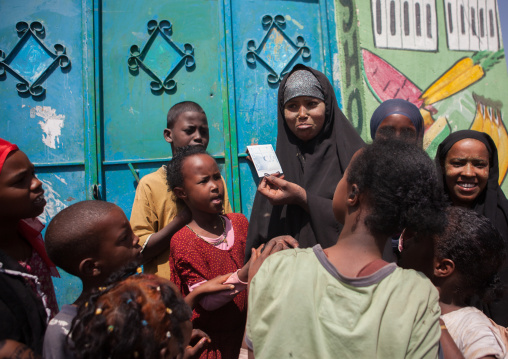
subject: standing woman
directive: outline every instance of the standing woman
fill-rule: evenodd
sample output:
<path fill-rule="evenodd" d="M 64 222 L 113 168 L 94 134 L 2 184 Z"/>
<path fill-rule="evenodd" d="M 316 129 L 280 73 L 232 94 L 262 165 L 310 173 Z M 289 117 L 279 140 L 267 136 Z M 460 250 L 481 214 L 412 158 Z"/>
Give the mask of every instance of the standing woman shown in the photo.
<path fill-rule="evenodd" d="M 443 186 L 452 205 L 470 208 L 489 219 L 501 234 L 507 247 L 508 245 L 508 201 L 498 183 L 499 178 L 498 155 L 496 145 L 488 134 L 471 130 L 463 130 L 451 134 L 439 145 L 436 156 L 436 161 L 438 173 L 443 181 Z M 488 308 L 483 308 L 487 315 L 493 319 L 498 325 L 508 326 L 508 293 L 506 289 L 502 300 L 490 304 Z M 508 263 L 506 259 L 499 272 L 503 284 L 508 285 Z"/>
<path fill-rule="evenodd" d="M 250 256 L 251 250 L 279 235 L 291 235 L 298 241 L 300 247 L 311 247 L 319 243 L 324 249 L 335 243 L 342 226 L 335 220 L 332 209 L 332 200 L 335 187 L 340 180 L 354 153 L 365 144 L 338 106 L 332 85 L 323 73 L 303 65 L 296 65 L 289 74 L 285 76 L 280 85 L 278 93 L 278 130 L 276 152 L 283 171 L 283 176 L 270 175 L 263 178 L 258 188 L 252 209 L 246 247 L 246 262 Z"/>

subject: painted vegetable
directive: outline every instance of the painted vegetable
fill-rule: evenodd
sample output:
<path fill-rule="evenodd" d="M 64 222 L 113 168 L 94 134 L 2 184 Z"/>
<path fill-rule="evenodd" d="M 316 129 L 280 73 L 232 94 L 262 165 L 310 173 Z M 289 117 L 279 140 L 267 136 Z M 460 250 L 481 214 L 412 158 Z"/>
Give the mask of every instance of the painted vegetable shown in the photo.
<path fill-rule="evenodd" d="M 472 94 L 476 102 L 476 113 L 475 118 L 470 129 L 486 133 L 491 136 L 498 150 L 499 170 L 499 184 L 502 183 L 506 175 L 508 168 L 508 134 L 502 119 L 500 110 L 496 109 L 492 104 L 488 104 L 488 100 L 483 99 L 479 96 Z"/>
<path fill-rule="evenodd" d="M 427 89 L 419 99 L 422 101 L 424 106 L 430 105 L 449 97 L 463 90 L 481 79 L 489 69 L 501 59 L 504 55 L 504 51 L 500 50 L 493 53 L 489 51 L 481 51 L 476 53 L 471 57 L 465 57 L 459 60 Z"/>
<path fill-rule="evenodd" d="M 421 90 L 403 74 L 386 61 L 366 49 L 362 49 L 364 75 L 371 90 L 381 103 L 389 99 L 393 99 L 397 98 L 406 100 L 414 104 L 420 109 L 424 101 L 420 98 L 421 94 Z"/>

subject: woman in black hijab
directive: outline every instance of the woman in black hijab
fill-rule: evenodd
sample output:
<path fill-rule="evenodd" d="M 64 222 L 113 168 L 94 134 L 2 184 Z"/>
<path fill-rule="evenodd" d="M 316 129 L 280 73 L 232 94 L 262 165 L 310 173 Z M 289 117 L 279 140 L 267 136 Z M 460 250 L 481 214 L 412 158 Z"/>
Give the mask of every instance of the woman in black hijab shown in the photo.
<path fill-rule="evenodd" d="M 506 249 L 508 246 L 508 201 L 498 183 L 499 179 L 498 154 L 495 144 L 488 134 L 471 130 L 463 130 L 451 134 L 439 145 L 436 156 L 436 163 L 439 176 L 442 180 L 445 191 L 453 205 L 470 208 L 490 219 L 493 224 L 499 231 L 504 240 Z M 481 308 L 499 325 L 508 326 L 508 292 L 505 291 L 504 298 L 498 302 L 494 302 L 487 308 Z M 508 263 L 506 259 L 499 273 L 503 284 L 508 285 Z"/>
<path fill-rule="evenodd" d="M 333 88 L 326 76 L 320 72 L 303 65 L 296 65 L 289 74 L 285 76 L 280 85 L 278 95 L 278 130 L 276 152 L 283 171 L 283 177 L 269 176 L 262 179 L 254 200 L 247 239 L 246 260 L 250 257 L 251 250 L 279 235 L 291 235 L 298 241 L 300 247 L 310 247 L 319 243 L 324 249 L 335 243 L 342 227 L 335 219 L 332 210 L 332 200 L 335 189 L 354 153 L 364 145 L 363 141 L 338 107 Z"/>

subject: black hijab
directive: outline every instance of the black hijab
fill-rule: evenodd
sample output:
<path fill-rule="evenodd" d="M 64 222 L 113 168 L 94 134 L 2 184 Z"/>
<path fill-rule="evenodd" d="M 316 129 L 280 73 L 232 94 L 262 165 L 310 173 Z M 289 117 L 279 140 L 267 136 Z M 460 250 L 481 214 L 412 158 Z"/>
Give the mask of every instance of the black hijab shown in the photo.
<path fill-rule="evenodd" d="M 342 226 L 335 220 L 332 209 L 332 200 L 335 189 L 352 157 L 357 150 L 364 146 L 363 141 L 339 108 L 333 88 L 326 76 L 318 71 L 303 65 L 297 65 L 281 81 L 278 94 L 278 130 L 276 148 L 276 153 L 281 165 L 286 180 L 299 185 L 307 191 L 309 213 L 297 205 L 284 205 L 272 206 L 266 197 L 257 192 L 254 200 L 247 239 L 246 260 L 250 257 L 250 250 L 274 237 L 287 234 L 296 238 L 302 248 L 310 247 L 318 243 L 324 248 L 331 246 L 336 242 Z M 298 139 L 287 126 L 284 114 L 284 89 L 289 76 L 297 70 L 306 70 L 312 73 L 319 82 L 324 96 L 325 108 L 325 120 L 323 128 L 315 138 L 305 143 Z"/>
<path fill-rule="evenodd" d="M 436 164 L 439 177 L 442 181 L 446 194 L 450 196 L 446 183 L 445 174 L 443 170 L 446 156 L 453 145 L 459 141 L 470 138 L 482 142 L 486 147 L 489 153 L 489 174 L 486 187 L 478 197 L 473 205 L 472 209 L 490 219 L 494 226 L 497 228 L 504 240 L 505 247 L 508 251 L 508 201 L 498 183 L 499 179 L 499 171 L 498 154 L 496 146 L 491 137 L 485 133 L 472 130 L 462 130 L 451 134 L 439 145 L 436 156 Z M 505 293 L 504 298 L 500 301 L 492 303 L 486 307 L 481 308 L 499 325 L 508 326 L 508 293 Z M 502 281 L 504 285 L 508 285 L 508 263 L 506 259 L 499 273 Z"/>

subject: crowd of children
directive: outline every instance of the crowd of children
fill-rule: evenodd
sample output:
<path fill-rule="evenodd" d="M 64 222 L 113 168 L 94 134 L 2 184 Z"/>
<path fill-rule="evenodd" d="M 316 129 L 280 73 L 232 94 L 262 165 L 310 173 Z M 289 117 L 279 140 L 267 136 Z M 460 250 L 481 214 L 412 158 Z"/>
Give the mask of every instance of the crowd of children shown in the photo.
<path fill-rule="evenodd" d="M 35 219 L 45 209 L 44 191 L 27 156 L 13 144 L 0 138 L 0 358 L 171 358 L 440 358 L 508 358 L 506 326 L 508 309 L 499 304 L 508 297 L 505 292 L 508 203 L 498 184 L 497 149 L 488 135 L 465 130 L 452 135 L 441 144 L 435 163 L 422 149 L 423 121 L 416 107 L 402 100 L 390 100 L 380 106 L 371 119 L 373 143 L 365 146 L 338 107 L 331 84 L 322 73 L 299 64 L 280 82 L 277 151 L 284 174 L 268 174 L 260 181 L 250 221 L 241 213 L 232 213 L 225 184 L 216 161 L 205 151 L 209 141 L 207 117 L 200 105 L 186 100 L 169 109 L 164 137 L 171 146 L 173 156 L 167 165 L 142 178 L 137 188 L 130 221 L 116 204 L 96 200 L 79 202 L 64 209 L 51 220 L 42 241 L 42 224 Z M 51 276 L 58 276 L 56 266 L 82 280 L 82 293 L 73 304 L 64 304 L 58 312 Z M 398 265 L 387 259 L 383 253 L 396 242 Z"/>

